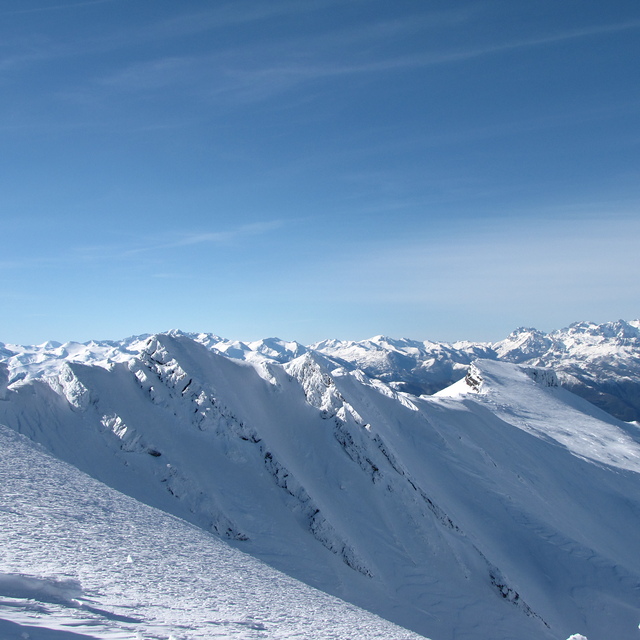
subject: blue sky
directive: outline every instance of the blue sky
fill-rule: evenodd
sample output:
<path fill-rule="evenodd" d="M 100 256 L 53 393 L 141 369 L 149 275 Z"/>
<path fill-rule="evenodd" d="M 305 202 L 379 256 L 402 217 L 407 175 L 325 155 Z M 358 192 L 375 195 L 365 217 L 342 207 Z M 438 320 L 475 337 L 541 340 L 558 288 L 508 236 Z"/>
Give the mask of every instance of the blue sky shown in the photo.
<path fill-rule="evenodd" d="M 437 340 L 495 340 L 524 325 L 551 331 L 575 321 L 640 318 L 640 4 L 635 0 L 492 0 L 467 2 L 399 0 L 280 0 L 203 2 L 192 0 L 1 0 L 0 5 L 0 269 L 1 341 L 17 343 L 115 338 L 176 328 L 247 340 L 275 335 L 308 343 L 328 337 L 359 339 L 378 334 Z"/>

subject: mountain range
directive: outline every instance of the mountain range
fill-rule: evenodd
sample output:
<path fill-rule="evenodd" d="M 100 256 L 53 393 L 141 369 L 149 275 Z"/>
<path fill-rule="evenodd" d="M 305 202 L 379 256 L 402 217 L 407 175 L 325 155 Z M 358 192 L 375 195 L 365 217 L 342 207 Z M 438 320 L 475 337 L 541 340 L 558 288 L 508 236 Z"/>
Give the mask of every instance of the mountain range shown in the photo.
<path fill-rule="evenodd" d="M 248 625 L 230 625 L 228 616 L 194 612 L 189 630 L 159 625 L 157 609 L 143 617 L 143 595 L 136 616 L 146 619 L 145 638 L 273 637 L 342 638 L 354 633 L 333 623 L 292 627 L 281 602 L 279 618 L 265 605 L 268 581 L 296 580 L 433 640 L 562 640 L 580 633 L 590 640 L 637 637 L 639 620 L 640 526 L 640 352 L 640 322 L 580 323 L 548 334 L 521 328 L 499 343 L 439 343 L 377 337 L 361 342 L 328 340 L 309 346 L 273 338 L 252 342 L 230 341 L 211 334 L 168 333 L 111 341 L 30 346 L 0 345 L 0 424 L 4 425 L 2 469 L 16 489 L 2 495 L 0 539 L 6 550 L 0 565 L 0 618 L 35 632 L 28 605 L 43 584 L 59 606 L 88 610 L 81 596 L 60 595 L 64 585 L 97 584 L 95 567 L 79 577 L 81 563 L 58 560 L 55 547 L 68 548 L 71 534 L 86 548 L 97 531 L 86 523 L 100 520 L 109 529 L 103 498 L 83 498 L 85 490 L 124 497 L 118 514 L 143 509 L 151 522 L 169 515 L 196 528 L 200 555 L 246 553 L 266 582 L 252 588 L 255 606 Z M 76 512 L 77 525 L 51 540 L 47 528 L 29 531 L 15 514 L 32 508 L 22 493 L 38 494 L 37 485 L 58 487 L 36 510 L 47 523 Z M 103 598 L 96 614 L 106 631 L 81 637 L 116 637 L 113 626 L 123 614 L 113 598 Z M 372 627 L 360 637 L 411 638 L 411 634 L 364 617 Z M 244 604 L 241 588 L 218 599 L 217 609 Z M 76 474 L 66 504 L 61 503 L 60 474 Z M 171 547 L 171 566 L 186 566 L 177 546 Z M 196 565 L 215 579 L 218 563 Z M 155 532 L 155 552 L 163 555 L 162 535 Z M 315 592 L 299 585 L 311 604 Z"/>

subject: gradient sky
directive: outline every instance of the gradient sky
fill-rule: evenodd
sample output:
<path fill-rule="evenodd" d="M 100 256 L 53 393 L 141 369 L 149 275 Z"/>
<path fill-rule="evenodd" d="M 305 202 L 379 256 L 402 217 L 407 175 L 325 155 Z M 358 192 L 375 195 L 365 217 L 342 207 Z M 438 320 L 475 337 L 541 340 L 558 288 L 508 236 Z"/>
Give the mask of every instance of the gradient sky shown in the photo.
<path fill-rule="evenodd" d="M 436 340 L 498 340 L 520 325 L 549 330 L 577 321 L 640 318 L 640 2 L 636 0 L 487 0 L 470 2 L 415 0 L 152 0 L 0 0 L 0 340 L 7 343 L 107 339 L 178 328 L 247 340 L 274 335 L 307 343 L 329 337 L 360 339 L 378 334 Z"/>

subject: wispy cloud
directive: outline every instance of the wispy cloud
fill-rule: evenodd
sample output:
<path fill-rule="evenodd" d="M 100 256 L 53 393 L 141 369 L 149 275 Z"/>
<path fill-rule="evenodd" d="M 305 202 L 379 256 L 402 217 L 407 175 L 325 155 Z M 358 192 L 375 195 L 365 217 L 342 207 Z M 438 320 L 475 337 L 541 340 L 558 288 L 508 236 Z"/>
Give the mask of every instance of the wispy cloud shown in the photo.
<path fill-rule="evenodd" d="M 194 233 L 188 234 L 168 245 L 163 245 L 166 247 L 179 247 L 207 243 L 227 243 L 255 236 L 259 236 L 276 230 L 282 227 L 284 223 L 280 220 L 276 220 L 242 225 L 234 229 L 225 231 L 215 232 Z"/>
<path fill-rule="evenodd" d="M 78 38 L 74 41 L 41 44 L 0 61 L 0 70 L 57 58 L 104 54 L 117 50 L 138 51 L 128 63 L 118 68 L 106 66 L 92 78 L 79 78 L 76 87 L 61 88 L 59 96 L 67 100 L 103 102 L 106 98 L 117 100 L 118 92 L 144 94 L 175 90 L 201 100 L 231 105 L 255 103 L 271 99 L 301 85 L 352 76 L 364 76 L 462 63 L 484 57 L 639 29 L 640 21 L 635 20 L 605 25 L 590 26 L 498 43 L 451 49 L 438 45 L 431 49 L 399 54 L 395 46 L 421 33 L 469 28 L 481 23 L 482 15 L 478 7 L 420 13 L 387 20 L 365 20 L 354 26 L 342 26 L 283 37 L 266 37 L 236 45 L 213 38 L 208 47 L 195 51 L 186 43 L 175 55 L 150 57 L 139 49 L 146 43 L 179 41 L 197 34 L 271 20 L 300 13 L 311 13 L 336 4 L 336 0 L 303 3 L 290 0 L 269 3 L 241 2 L 217 4 L 197 12 L 185 12 L 169 18 L 108 32 L 102 37 Z M 58 9 L 120 1 L 116 0 L 93 0 L 89 2 L 59 4 L 46 9 Z"/>
<path fill-rule="evenodd" d="M 336 3 L 338 0 L 320 0 L 302 3 L 292 0 L 282 0 L 277 2 L 267 3 L 243 1 L 214 4 L 201 11 L 184 11 L 170 18 L 150 20 L 145 23 L 105 31 L 102 35 L 95 33 L 88 36 L 78 31 L 74 37 L 57 42 L 48 38 L 40 41 L 36 40 L 26 43 L 14 43 L 15 53 L 0 59 L 0 72 L 21 68 L 26 65 L 89 55 L 97 55 L 138 48 L 151 43 L 165 43 L 198 34 L 275 18 L 285 15 L 318 10 Z M 84 1 L 0 12 L 0 16 L 6 16 L 45 12 L 62 11 L 122 2 L 124 0 L 84 0 Z M 162 58 L 156 62 L 162 66 Z"/>
<path fill-rule="evenodd" d="M 470 19 L 470 15 L 450 12 L 443 15 L 424 16 L 422 20 L 405 18 L 393 21 L 372 23 L 304 36 L 298 36 L 236 48 L 230 47 L 197 55 L 137 62 L 101 80 L 101 84 L 129 91 L 147 91 L 165 87 L 189 84 L 202 95 L 242 103 L 258 102 L 280 94 L 302 84 L 335 78 L 359 75 L 363 76 L 405 70 L 412 70 L 467 62 L 475 59 L 566 42 L 640 29 L 640 20 L 588 27 L 489 45 L 446 50 L 441 48 L 401 55 L 389 53 L 380 43 L 395 40 L 399 41 L 428 24 L 448 23 L 449 28 Z M 198 22 L 200 29 L 211 28 L 220 18 L 213 13 Z M 257 11 L 252 18 L 258 20 L 270 12 Z M 194 17 L 182 18 L 186 30 Z M 289 5 L 277 6 L 279 11 L 290 10 Z"/>
<path fill-rule="evenodd" d="M 11 259 L 0 260 L 0 272 L 14 272 L 22 270 L 39 270 L 63 268 L 79 264 L 126 263 L 132 261 L 156 263 L 161 256 L 162 262 L 166 261 L 168 250 L 178 250 L 199 245 L 212 245 L 232 247 L 278 230 L 286 223 L 281 220 L 273 220 L 263 222 L 240 225 L 236 227 L 218 231 L 180 231 L 166 232 L 147 237 L 142 242 L 139 236 L 112 243 L 86 244 L 79 246 L 60 246 L 58 251 L 49 255 L 25 255 Z"/>
<path fill-rule="evenodd" d="M 120 2 L 123 0 L 85 0 L 80 2 L 36 7 L 32 8 L 11 10 L 7 11 L 1 11 L 0 16 L 4 16 L 24 14 L 28 14 L 58 11 L 70 9 L 76 9 L 87 6 L 116 2 Z"/>
<path fill-rule="evenodd" d="M 96 85 L 101 85 L 111 90 L 143 92 L 152 91 L 172 86 L 188 84 L 196 80 L 204 71 L 203 67 L 205 63 L 203 59 L 190 56 L 172 56 L 136 62 L 109 75 L 103 77 L 96 81 Z"/>
<path fill-rule="evenodd" d="M 633 30 L 640 29 L 640 21 L 629 22 L 572 30 L 544 36 L 511 41 L 500 44 L 445 51 L 435 51 L 397 56 L 384 56 L 362 62 L 350 62 L 344 63 L 334 60 L 316 63 L 306 63 L 300 62 L 282 63 L 242 71 L 252 82 L 258 80 L 261 76 L 272 79 L 278 76 L 289 78 L 291 82 L 308 79 L 347 75 L 362 74 L 442 65 L 465 61 L 486 56 L 509 52 L 520 49 L 533 48 L 578 39 Z"/>
<path fill-rule="evenodd" d="M 180 38 L 208 31 L 213 31 L 230 27 L 278 18 L 289 15 L 318 11 L 339 3 L 340 0 L 317 0 L 313 2 L 300 2 L 296 0 L 281 0 L 267 3 L 242 0 L 236 0 L 231 2 L 208 5 L 206 9 L 194 12 L 190 12 L 148 24 L 135 30 L 135 34 L 142 42 Z M 119 38 L 124 37 L 128 38 L 132 35 L 123 31 L 113 43 L 117 43 Z"/>
<path fill-rule="evenodd" d="M 126 260 L 163 253 L 171 249 L 178 249 L 198 245 L 208 244 L 221 246 L 234 244 L 273 232 L 285 225 L 283 220 L 272 220 L 263 222 L 240 225 L 234 228 L 217 231 L 169 232 L 147 238 L 141 243 L 138 238 L 134 242 L 103 245 L 96 245 L 79 247 L 74 250 L 73 255 L 76 259 L 80 259 L 88 261 L 117 260 Z"/>

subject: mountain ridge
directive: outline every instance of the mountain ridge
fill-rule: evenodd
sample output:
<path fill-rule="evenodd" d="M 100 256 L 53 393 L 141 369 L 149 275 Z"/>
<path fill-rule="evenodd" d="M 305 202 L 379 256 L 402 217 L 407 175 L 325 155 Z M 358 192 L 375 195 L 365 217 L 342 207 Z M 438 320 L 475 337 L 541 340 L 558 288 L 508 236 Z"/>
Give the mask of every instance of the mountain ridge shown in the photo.
<path fill-rule="evenodd" d="M 475 359 L 459 382 L 434 396 L 407 394 L 333 354 L 308 350 L 282 363 L 254 348 L 244 360 L 226 357 L 204 342 L 211 335 L 172 332 L 118 343 L 50 345 L 13 353 L 4 363 L 6 385 L 0 405 L 0 422 L 42 444 L 49 452 L 112 487 L 192 523 L 298 579 L 436 640 L 486 638 L 563 640 L 576 631 L 602 639 L 610 632 L 624 638 L 640 616 L 633 585 L 640 581 L 637 529 L 640 525 L 640 435 L 633 425 L 623 423 L 556 385 L 556 375 L 545 369 L 488 359 Z M 296 343 L 280 344 L 268 342 L 277 357 L 297 351 Z M 375 354 L 404 345 L 377 339 Z"/>
<path fill-rule="evenodd" d="M 317 352 L 350 370 L 361 369 L 370 377 L 379 379 L 397 390 L 416 395 L 431 395 L 464 377 L 471 362 L 476 358 L 493 359 L 526 365 L 554 368 L 563 386 L 624 421 L 640 421 L 640 320 L 598 323 L 580 321 L 548 333 L 532 328 L 519 327 L 503 340 L 495 342 L 480 342 L 458 341 L 452 343 L 389 338 L 381 335 L 361 341 L 324 340 L 308 346 L 276 338 L 245 342 L 227 339 L 210 333 L 191 333 L 175 330 L 167 331 L 166 335 L 185 336 L 224 356 L 253 363 L 269 362 L 283 364 L 309 351 Z M 86 343 L 65 343 L 49 342 L 34 346 L 0 345 L 0 363 L 6 362 L 12 369 L 12 383 L 20 376 L 42 376 L 47 366 L 54 367 L 56 361 L 68 359 L 79 362 L 122 361 L 136 354 L 150 334 L 144 334 L 117 341 L 90 341 Z"/>

